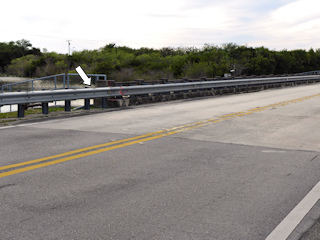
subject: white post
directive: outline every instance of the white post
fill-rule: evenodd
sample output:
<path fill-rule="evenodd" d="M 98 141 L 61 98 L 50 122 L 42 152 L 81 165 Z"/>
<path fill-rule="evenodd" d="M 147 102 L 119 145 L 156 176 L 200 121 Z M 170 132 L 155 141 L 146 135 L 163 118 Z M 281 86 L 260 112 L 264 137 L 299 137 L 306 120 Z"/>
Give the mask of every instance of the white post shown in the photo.
<path fill-rule="evenodd" d="M 73 40 L 67 40 L 68 44 L 68 55 L 72 55 L 70 53 L 70 42 Z"/>

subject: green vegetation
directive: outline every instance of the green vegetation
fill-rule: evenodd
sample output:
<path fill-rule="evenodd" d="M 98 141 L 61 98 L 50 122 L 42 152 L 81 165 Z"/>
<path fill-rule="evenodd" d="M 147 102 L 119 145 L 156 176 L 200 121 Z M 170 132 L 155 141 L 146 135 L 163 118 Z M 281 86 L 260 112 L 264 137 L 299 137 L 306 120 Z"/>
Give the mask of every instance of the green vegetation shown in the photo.
<path fill-rule="evenodd" d="M 75 67 L 81 65 L 84 70 L 88 73 L 95 73 L 106 74 L 108 78 L 118 81 L 127 81 L 136 79 L 155 80 L 162 78 L 177 79 L 182 77 L 193 78 L 223 76 L 224 73 L 229 73 L 231 69 L 236 69 L 236 76 L 243 75 L 269 75 L 288 74 L 311 71 L 320 69 L 320 49 L 281 51 L 274 51 L 263 47 L 255 48 L 245 46 L 241 46 L 231 43 L 225 44 L 220 47 L 218 46 L 206 44 L 201 49 L 193 48 L 172 48 L 168 47 L 160 49 L 145 48 L 135 49 L 124 46 L 117 46 L 113 43 L 107 45 L 97 50 L 85 50 L 77 52 L 73 52 L 71 56 L 64 54 L 60 54 L 53 52 L 47 52 L 41 53 L 39 49 L 33 47 L 29 41 L 25 40 L 21 40 L 16 42 L 0 43 L 0 73 L 5 74 L 23 77 L 39 77 L 67 72 L 74 72 Z"/>
<path fill-rule="evenodd" d="M 0 113 L 0 123 L 10 122 L 18 120 L 17 119 L 17 111 L 13 111 L 13 112 Z M 40 108 L 30 108 L 26 110 L 25 111 L 25 116 L 29 116 L 32 115 L 37 116 L 41 118 L 46 117 L 48 117 L 48 115 L 43 115 L 42 113 L 42 109 Z M 49 114 L 54 116 L 55 114 L 64 113 L 65 113 L 65 111 L 64 107 L 59 107 L 51 106 L 53 107 L 49 107 Z M 99 108 L 94 106 L 90 106 L 90 109 L 101 109 Z M 84 109 L 73 109 L 76 111 L 81 111 Z"/>
<path fill-rule="evenodd" d="M 25 111 L 25 116 L 37 114 L 42 114 L 42 109 L 40 108 L 31 108 L 26 110 Z M 17 117 L 17 113 L 16 111 L 14 112 L 0 113 L 0 119 L 15 118 Z M 64 111 L 64 107 L 50 107 L 49 110 L 50 113 L 55 112 L 62 112 Z"/>

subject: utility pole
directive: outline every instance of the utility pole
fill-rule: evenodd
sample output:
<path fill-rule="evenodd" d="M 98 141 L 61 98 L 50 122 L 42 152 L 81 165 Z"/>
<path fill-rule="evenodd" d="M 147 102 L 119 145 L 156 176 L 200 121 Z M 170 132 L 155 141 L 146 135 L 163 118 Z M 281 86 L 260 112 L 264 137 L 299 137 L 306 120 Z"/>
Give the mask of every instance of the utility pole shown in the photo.
<path fill-rule="evenodd" d="M 233 73 L 233 78 L 237 77 L 236 76 L 236 67 L 234 63 L 234 67 L 231 71 L 230 69 L 230 72 Z"/>
<path fill-rule="evenodd" d="M 68 55 L 72 55 L 70 53 L 70 42 L 73 40 L 67 40 L 68 46 Z"/>

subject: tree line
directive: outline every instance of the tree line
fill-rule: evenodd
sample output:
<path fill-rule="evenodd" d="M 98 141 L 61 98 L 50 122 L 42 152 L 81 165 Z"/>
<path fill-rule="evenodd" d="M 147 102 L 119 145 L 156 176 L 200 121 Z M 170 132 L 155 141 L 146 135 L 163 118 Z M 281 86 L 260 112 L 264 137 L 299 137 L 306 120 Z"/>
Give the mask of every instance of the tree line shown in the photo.
<path fill-rule="evenodd" d="M 264 47 L 260 47 L 256 48 L 229 43 L 219 46 L 206 44 L 201 48 L 188 47 L 182 48 L 177 48 L 167 47 L 159 49 L 147 48 L 134 49 L 124 46 L 118 46 L 114 43 L 110 43 L 99 49 L 91 50 L 75 51 L 70 55 L 44 51 L 42 52 L 37 48 L 33 47 L 29 41 L 24 39 L 14 42 L 6 42 L 0 43 L 0 73 L 10 75 L 25 77 L 39 77 L 67 72 L 75 72 L 75 68 L 80 65 L 84 69 L 86 73 L 93 73 L 106 74 L 108 78 L 118 81 L 127 81 L 137 79 L 154 80 L 163 78 L 174 79 L 178 79 L 183 77 L 190 78 L 199 78 L 203 77 L 210 78 L 221 76 L 233 70 L 235 76 L 291 74 L 312 71 L 320 69 L 320 49 L 281 51 L 270 50 Z"/>

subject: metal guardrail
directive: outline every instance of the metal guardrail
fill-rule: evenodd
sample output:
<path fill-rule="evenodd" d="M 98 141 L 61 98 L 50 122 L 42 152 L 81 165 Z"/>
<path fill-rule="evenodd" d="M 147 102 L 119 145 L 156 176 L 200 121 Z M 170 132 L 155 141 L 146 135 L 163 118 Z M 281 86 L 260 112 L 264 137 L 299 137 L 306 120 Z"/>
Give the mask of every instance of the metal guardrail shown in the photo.
<path fill-rule="evenodd" d="M 317 71 L 312 71 L 295 74 L 298 75 L 316 75 L 320 74 L 320 70 L 315 70 Z"/>
<path fill-rule="evenodd" d="M 313 75 L 311 76 L 277 77 L 278 78 L 261 78 L 251 79 L 231 80 L 213 81 L 167 84 L 132 86 L 91 88 L 77 89 L 52 90 L 42 91 L 23 92 L 5 93 L 0 94 L 0 106 L 14 104 L 18 104 L 18 117 L 22 111 L 23 105 L 31 103 L 42 102 L 44 108 L 48 109 L 48 102 L 59 101 L 66 101 L 66 111 L 70 111 L 70 100 L 82 99 L 89 100 L 95 98 L 102 98 L 102 102 L 106 102 L 107 97 L 108 98 L 122 97 L 124 95 L 128 95 L 132 96 L 137 95 L 171 93 L 196 90 L 211 89 L 243 87 L 271 84 L 278 84 L 302 82 L 316 81 L 320 81 L 320 76 Z M 103 107 L 106 107 L 106 104 L 102 104 Z M 47 113 L 46 109 L 43 113 Z"/>
<path fill-rule="evenodd" d="M 8 89 L 9 92 L 13 92 L 12 91 L 13 86 L 20 86 L 26 85 L 28 89 L 29 88 L 29 84 L 31 85 L 30 87 L 30 91 L 34 91 L 34 86 L 36 81 L 45 80 L 52 80 L 54 81 L 54 85 L 55 87 L 51 89 L 57 89 L 57 79 L 58 77 L 62 77 L 63 84 L 63 88 L 65 88 L 66 82 L 65 83 L 66 77 L 65 79 L 65 74 L 56 74 L 58 75 L 53 75 L 40 78 L 24 81 L 13 83 L 5 84 L 1 86 L 1 91 L 5 93 L 5 89 Z M 23 87 L 19 87 L 21 88 L 18 90 L 22 90 Z"/>
<path fill-rule="evenodd" d="M 35 89 L 35 85 L 39 85 L 41 86 L 36 88 L 45 89 L 53 89 L 53 90 L 70 88 L 70 76 L 79 76 L 78 74 L 74 73 L 61 73 L 63 74 L 58 74 L 39 78 L 30 80 L 13 83 L 6 84 L 1 86 L 1 92 L 5 92 L 6 88 L 8 92 L 13 92 L 13 87 L 20 86 L 19 91 L 27 90 L 32 91 L 36 90 Z M 87 76 L 92 77 L 94 77 L 94 80 L 98 80 L 102 77 L 104 81 L 108 77 L 104 74 L 87 74 Z M 41 84 L 36 84 L 41 81 L 45 81 L 50 84 L 47 85 L 49 86 L 44 86 Z"/>
<path fill-rule="evenodd" d="M 103 79 L 101 80 L 107 80 L 107 76 L 104 74 L 85 74 L 89 77 L 94 77 L 94 79 L 92 79 L 91 84 L 93 84 L 94 86 L 95 82 L 95 81 L 100 80 L 101 76 Z M 79 74 L 75 73 L 68 73 L 67 76 L 67 88 L 70 88 L 70 76 L 75 76 L 79 77 Z"/>

